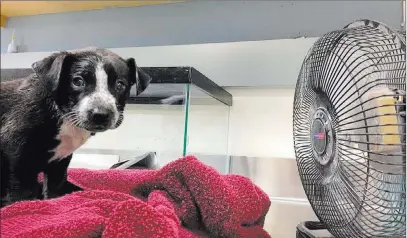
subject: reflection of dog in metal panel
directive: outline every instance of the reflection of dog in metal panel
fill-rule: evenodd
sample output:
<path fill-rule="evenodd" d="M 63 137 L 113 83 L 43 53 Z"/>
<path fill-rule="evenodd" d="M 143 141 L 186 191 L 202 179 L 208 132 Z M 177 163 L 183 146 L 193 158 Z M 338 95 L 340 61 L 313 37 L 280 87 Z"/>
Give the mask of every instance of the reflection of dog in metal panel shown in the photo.
<path fill-rule="evenodd" d="M 117 128 L 123 120 L 123 111 L 132 86 L 136 86 L 138 94 L 145 90 L 150 81 L 150 77 L 137 66 L 133 58 L 123 59 L 117 55 L 105 49 L 97 48 L 91 48 L 70 52 L 62 52 L 56 53 L 32 65 L 34 73 L 27 77 L 1 83 L 0 100 L 0 115 L 1 129 L 0 139 L 1 173 L 1 188 L 2 206 L 21 200 L 56 197 L 81 189 L 67 181 L 67 169 L 74 151 L 83 144 L 89 137 L 95 133 Z M 44 172 L 44 182 L 42 187 L 38 184 L 37 177 L 40 172 Z"/>

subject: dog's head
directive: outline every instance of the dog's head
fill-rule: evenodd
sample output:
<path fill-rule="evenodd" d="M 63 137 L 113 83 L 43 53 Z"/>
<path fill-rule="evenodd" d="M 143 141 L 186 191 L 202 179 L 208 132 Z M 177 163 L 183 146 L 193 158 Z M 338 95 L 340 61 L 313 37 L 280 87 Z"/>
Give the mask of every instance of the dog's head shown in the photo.
<path fill-rule="evenodd" d="M 45 82 L 46 90 L 52 93 L 55 103 L 64 120 L 68 120 L 77 127 L 93 132 L 99 132 L 116 128 L 120 125 L 123 119 L 123 113 L 127 98 L 129 97 L 131 87 L 136 87 L 138 95 L 144 91 L 150 82 L 151 78 L 137 66 L 134 59 L 130 58 L 126 60 L 110 51 L 100 48 L 90 48 L 71 52 L 62 52 L 56 53 L 32 65 L 33 70 L 41 81 Z"/>

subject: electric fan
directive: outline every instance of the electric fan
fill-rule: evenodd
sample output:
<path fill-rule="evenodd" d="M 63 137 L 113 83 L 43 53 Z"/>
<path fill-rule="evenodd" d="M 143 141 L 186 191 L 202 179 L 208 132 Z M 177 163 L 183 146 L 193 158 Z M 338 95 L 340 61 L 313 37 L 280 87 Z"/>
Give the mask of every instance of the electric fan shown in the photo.
<path fill-rule="evenodd" d="M 294 146 L 299 174 L 307 197 L 320 222 L 308 222 L 312 229 L 324 227 L 335 237 L 351 238 L 356 237 L 406 237 L 406 130 L 405 126 L 406 94 L 406 45 L 405 32 L 398 32 L 379 22 L 368 20 L 360 20 L 347 25 L 344 29 L 327 33 L 316 41 L 304 60 L 296 86 L 293 113 L 293 124 Z M 297 236 L 312 237 L 312 232 L 300 234 L 297 226 Z"/>

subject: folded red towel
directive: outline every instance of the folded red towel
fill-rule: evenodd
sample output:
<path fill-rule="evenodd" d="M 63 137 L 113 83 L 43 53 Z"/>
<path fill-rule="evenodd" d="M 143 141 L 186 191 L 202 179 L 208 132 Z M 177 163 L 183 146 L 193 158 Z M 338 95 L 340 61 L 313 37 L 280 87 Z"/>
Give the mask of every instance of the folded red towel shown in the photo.
<path fill-rule="evenodd" d="M 263 228 L 264 220 L 270 205 L 270 201 L 267 195 L 258 187 L 242 176 L 236 175 L 222 175 L 212 168 L 198 161 L 195 157 L 189 156 L 173 162 L 158 170 L 123 170 L 115 169 L 98 171 L 83 169 L 70 169 L 69 174 L 69 180 L 86 190 L 74 193 L 60 198 L 41 201 L 27 201 L 15 203 L 1 210 L 1 238 L 18 237 L 42 238 L 49 237 L 114 237 L 121 238 L 152 237 L 157 238 L 166 237 L 270 237 Z"/>

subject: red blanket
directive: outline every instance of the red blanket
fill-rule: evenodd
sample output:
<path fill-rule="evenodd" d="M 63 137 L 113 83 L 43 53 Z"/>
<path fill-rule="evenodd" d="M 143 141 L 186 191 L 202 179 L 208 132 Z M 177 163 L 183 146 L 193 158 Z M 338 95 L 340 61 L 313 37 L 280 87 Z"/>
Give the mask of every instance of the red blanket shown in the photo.
<path fill-rule="evenodd" d="M 59 198 L 41 201 L 28 201 L 16 203 L 1 210 L 1 238 L 19 237 L 36 238 L 56 237 L 60 238 L 69 237 L 114 237 L 121 238 L 152 237 L 157 238 L 166 237 L 270 237 L 263 228 L 264 219 L 270 205 L 270 201 L 267 195 L 258 187 L 244 177 L 236 175 L 222 175 L 212 168 L 207 166 L 200 162 L 194 157 L 190 156 L 175 161 L 158 170 L 123 170 L 115 169 L 98 171 L 83 169 L 70 169 L 69 174 L 69 180 L 86 190 Z"/>

